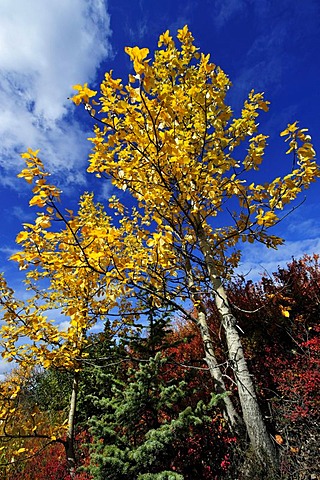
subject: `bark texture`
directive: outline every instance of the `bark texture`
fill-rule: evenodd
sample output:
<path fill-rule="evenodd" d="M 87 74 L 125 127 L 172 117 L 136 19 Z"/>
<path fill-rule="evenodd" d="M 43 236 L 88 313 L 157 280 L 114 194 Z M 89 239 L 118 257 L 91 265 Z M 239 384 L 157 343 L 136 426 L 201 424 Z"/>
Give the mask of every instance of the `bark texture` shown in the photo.
<path fill-rule="evenodd" d="M 240 336 L 236 326 L 236 320 L 232 313 L 223 284 L 220 278 L 217 274 L 215 265 L 213 259 L 213 253 L 204 231 L 200 229 L 198 233 L 200 247 L 204 257 L 210 280 L 214 293 L 216 306 L 220 315 L 222 324 L 225 334 L 228 350 L 228 356 L 230 365 L 233 369 L 235 380 L 237 384 L 243 419 L 251 444 L 254 454 L 262 464 L 266 466 L 271 465 L 276 471 L 278 462 L 277 450 L 267 430 L 266 426 L 257 398 L 253 382 L 247 364 L 244 354 Z"/>
<path fill-rule="evenodd" d="M 226 388 L 221 369 L 217 361 L 215 354 L 210 332 L 207 321 L 206 311 L 200 296 L 194 284 L 194 280 L 190 261 L 187 257 L 186 262 L 186 271 L 188 282 L 188 288 L 193 302 L 197 307 L 198 314 L 197 317 L 197 323 L 204 347 L 205 356 L 205 360 L 208 366 L 211 377 L 215 380 L 216 394 L 226 394 L 223 399 L 226 418 L 232 430 L 236 430 L 243 423 L 235 408 Z"/>
<path fill-rule="evenodd" d="M 77 399 L 78 389 L 79 377 L 77 373 L 75 373 L 73 381 L 72 390 L 69 409 L 68 424 L 67 436 L 65 444 L 65 448 L 69 473 L 71 478 L 75 478 L 76 468 L 76 461 L 74 445 L 75 427 L 75 419 Z"/>

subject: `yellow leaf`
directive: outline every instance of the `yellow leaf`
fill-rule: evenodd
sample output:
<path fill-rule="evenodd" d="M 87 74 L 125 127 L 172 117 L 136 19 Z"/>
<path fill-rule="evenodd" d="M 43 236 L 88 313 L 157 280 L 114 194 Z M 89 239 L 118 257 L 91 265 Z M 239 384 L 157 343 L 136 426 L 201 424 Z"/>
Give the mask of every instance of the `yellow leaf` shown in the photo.
<path fill-rule="evenodd" d="M 51 364 L 50 360 L 46 359 L 43 361 L 43 368 L 47 369 L 48 368 L 52 365 Z"/>
<path fill-rule="evenodd" d="M 289 307 L 286 308 L 282 307 L 281 310 L 281 314 L 285 317 L 289 318 L 290 317 L 289 308 Z"/>
<path fill-rule="evenodd" d="M 95 96 L 97 92 L 92 90 L 88 88 L 88 84 L 86 83 L 82 86 L 78 84 L 73 86 L 73 89 L 78 90 L 78 94 L 74 95 L 71 99 L 76 105 L 78 105 L 82 102 L 86 104 L 89 103 L 89 98 Z"/>
<path fill-rule="evenodd" d="M 23 158 L 37 157 L 38 154 L 40 150 L 38 149 L 34 151 L 30 148 L 28 148 L 27 152 L 22 153 L 21 156 Z"/>
<path fill-rule="evenodd" d="M 41 195 L 36 195 L 29 201 L 29 205 L 32 206 L 36 205 L 40 207 L 46 206 L 45 205 L 46 203 L 46 199 L 40 196 Z"/>
<path fill-rule="evenodd" d="M 16 242 L 19 243 L 20 243 L 27 239 L 29 236 L 28 232 L 24 231 L 23 231 L 19 233 L 16 238 Z"/>
<path fill-rule="evenodd" d="M 78 84 L 77 84 L 72 87 L 72 88 L 76 90 L 81 91 L 82 89 L 82 85 Z"/>
<path fill-rule="evenodd" d="M 28 449 L 21 447 L 23 448 L 21 448 L 14 453 L 19 454 L 24 452 Z"/>
<path fill-rule="evenodd" d="M 288 124 L 287 128 L 279 134 L 281 135 L 279 136 L 285 136 L 290 134 L 293 133 L 298 130 L 297 121 L 292 124 Z"/>
<path fill-rule="evenodd" d="M 55 234 L 51 232 L 45 232 L 45 236 L 46 240 L 51 240 L 55 238 Z"/>
<path fill-rule="evenodd" d="M 140 48 L 136 46 L 134 47 L 125 47 L 125 52 L 129 55 L 132 60 L 136 60 L 141 61 L 145 59 L 149 52 L 149 50 L 148 48 L 144 48 L 140 49 Z"/>

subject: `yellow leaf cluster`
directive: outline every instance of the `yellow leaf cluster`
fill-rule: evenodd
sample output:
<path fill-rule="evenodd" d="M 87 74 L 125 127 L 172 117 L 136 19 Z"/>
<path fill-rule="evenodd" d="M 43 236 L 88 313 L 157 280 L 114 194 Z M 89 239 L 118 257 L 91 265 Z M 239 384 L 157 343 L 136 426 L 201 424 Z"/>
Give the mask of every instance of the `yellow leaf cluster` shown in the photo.
<path fill-rule="evenodd" d="M 133 65 L 135 72 L 139 75 L 143 73 L 145 69 L 145 67 L 148 61 L 144 59 L 147 57 L 147 56 L 149 52 L 149 48 L 144 48 L 140 49 L 140 48 L 136 46 L 134 47 L 127 47 L 125 48 L 125 52 L 129 55 L 130 59 L 133 63 Z"/>
<path fill-rule="evenodd" d="M 71 98 L 75 105 L 80 105 L 78 104 L 83 103 L 88 104 L 90 98 L 95 96 L 97 92 L 92 90 L 89 88 L 87 83 L 86 82 L 83 86 L 79 84 L 74 86 L 73 88 L 79 92 Z"/>
<path fill-rule="evenodd" d="M 187 25 L 178 31 L 176 44 L 168 30 L 160 36 L 157 49 L 151 59 L 148 48 L 127 47 L 126 51 L 132 63 L 132 70 L 127 83 L 107 72 L 101 84 L 99 102 L 91 100 L 97 93 L 86 84 L 74 86 L 78 93 L 71 99 L 77 105 L 85 103 L 92 116 L 93 106 L 99 105 L 100 111 L 94 114 L 100 123 L 94 127 L 88 171 L 109 178 L 125 199 L 130 194 L 130 207 L 126 207 L 114 194 L 110 199 L 107 207 L 95 202 L 92 194 L 84 194 L 80 199 L 77 211 L 64 210 L 59 206 L 60 192 L 56 186 L 46 183 L 49 175 L 38 156 L 38 151 L 28 150 L 23 156 L 27 165 L 18 176 L 33 184 L 31 205 L 39 208 L 35 222 L 26 224 L 16 240 L 22 250 L 11 256 L 26 273 L 26 285 L 31 296 L 27 302 L 18 301 L 1 276 L 0 283 L 4 323 L 1 327 L 3 357 L 17 362 L 22 366 L 39 364 L 46 368 L 66 368 L 78 372 L 86 355 L 87 334 L 97 321 L 104 321 L 112 311 L 115 320 L 110 322 L 110 329 L 120 335 L 132 327 L 140 315 L 139 292 L 148 292 L 153 306 L 158 307 L 164 302 L 182 302 L 187 298 L 195 300 L 194 289 L 208 292 L 208 271 L 227 279 L 237 266 L 241 256 L 237 246 L 238 242 L 259 242 L 276 249 L 283 239 L 269 233 L 269 229 L 281 220 L 280 212 L 320 175 L 310 137 L 305 129 L 300 129 L 297 122 L 289 125 L 281 134 L 289 144 L 288 153 L 295 156 L 294 170 L 263 185 L 252 180 L 263 159 L 268 137 L 259 131 L 258 116 L 270 107 L 263 94 L 250 91 L 239 116 L 235 116 L 226 101 L 231 82 L 223 70 L 210 61 L 210 56 L 199 52 Z M 55 314 L 63 319 L 64 328 L 60 328 Z M 192 289 L 187 264 L 192 265 Z M 289 308 L 281 310 L 283 315 L 288 316 Z"/>
<path fill-rule="evenodd" d="M 159 36 L 158 49 L 152 58 L 146 59 L 149 54 L 148 48 L 126 47 L 136 75 L 130 75 L 127 86 L 121 79 L 113 79 L 111 70 L 101 84 L 100 109 L 102 127 L 96 126 L 94 130 L 93 147 L 88 170 L 100 176 L 102 172 L 108 175 L 116 187 L 133 195 L 146 215 L 156 222 L 160 233 L 166 224 L 173 225 L 178 218 L 183 219 L 181 232 L 176 231 L 175 241 L 197 237 L 197 225 L 201 224 L 209 238 L 218 264 L 225 258 L 224 263 L 236 263 L 237 255 L 228 257 L 225 253 L 240 239 L 251 242 L 258 240 L 274 248 L 281 243 L 281 239 L 267 234 L 266 230 L 281 220 L 277 212 L 290 202 L 319 175 L 311 140 L 305 129 L 299 129 L 297 122 L 289 126 L 280 134 L 286 137 L 290 144 L 289 153 L 294 152 L 298 161 L 297 169 L 282 178 L 278 178 L 268 184 L 247 184 L 244 174 L 249 170 L 258 170 L 265 152 L 268 136 L 258 131 L 258 118 L 261 111 L 268 112 L 269 104 L 263 94 L 251 90 L 238 118 L 232 117 L 232 111 L 225 101 L 231 82 L 221 68 L 210 62 L 210 55 L 199 53 L 190 30 L 186 26 L 179 30 L 177 36 L 180 46 L 176 45 L 168 30 Z M 233 223 L 221 229 L 217 229 L 215 220 L 233 198 L 238 202 L 240 210 L 232 214 Z M 249 148 L 243 161 L 236 160 L 235 150 L 248 139 Z M 162 248 L 161 236 L 159 241 L 150 237 L 146 246 Z M 138 80 L 138 88 L 132 86 Z M 168 247 L 166 254 L 170 258 Z"/>

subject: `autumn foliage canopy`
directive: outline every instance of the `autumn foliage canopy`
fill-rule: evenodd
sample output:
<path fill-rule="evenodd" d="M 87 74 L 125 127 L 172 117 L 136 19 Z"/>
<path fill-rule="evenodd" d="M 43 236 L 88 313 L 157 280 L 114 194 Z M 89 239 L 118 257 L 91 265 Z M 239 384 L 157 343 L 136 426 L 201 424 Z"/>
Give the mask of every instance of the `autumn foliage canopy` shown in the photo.
<path fill-rule="evenodd" d="M 251 90 L 238 118 L 226 102 L 231 83 L 227 75 L 195 46 L 192 34 L 186 26 L 178 31 L 176 44 L 168 31 L 159 37 L 158 48 L 152 57 L 147 48 L 126 47 L 133 69 L 126 82 L 107 71 L 98 93 L 86 85 L 75 85 L 74 104 L 84 105 L 94 123 L 88 171 L 105 181 L 112 181 L 114 195 L 98 204 L 92 192 L 82 194 L 77 211 L 62 207 L 63 197 L 36 151 L 30 149 L 22 155 L 26 165 L 19 175 L 33 187 L 29 206 L 38 209 L 34 221 L 25 224 L 16 239 L 20 249 L 11 257 L 25 273 L 28 301 L 19 300 L 2 275 L 0 282 L 3 319 L 1 330 L 2 357 L 18 367 L 0 384 L 0 432 L 4 471 L 8 478 L 33 478 L 29 465 L 35 465 L 39 478 L 50 478 L 47 466 L 53 462 L 56 478 L 134 479 L 249 478 L 270 474 L 275 478 L 293 478 L 293 457 L 301 452 L 301 470 L 311 471 L 314 428 L 318 402 L 319 330 L 315 323 L 319 312 L 319 257 L 299 259 L 257 283 L 232 280 L 241 259 L 241 244 L 259 242 L 275 250 L 284 240 L 270 231 L 286 215 L 300 193 L 320 176 L 310 135 L 294 121 L 280 133 L 289 146 L 286 153 L 294 158 L 292 171 L 260 184 L 254 176 L 264 158 L 268 136 L 259 130 L 258 116 L 270 107 L 263 94 Z M 294 429 L 310 432 L 310 449 L 304 453 Z M 59 406 L 55 400 L 60 387 L 64 396 Z M 44 400 L 43 389 L 50 392 L 50 401 Z"/>

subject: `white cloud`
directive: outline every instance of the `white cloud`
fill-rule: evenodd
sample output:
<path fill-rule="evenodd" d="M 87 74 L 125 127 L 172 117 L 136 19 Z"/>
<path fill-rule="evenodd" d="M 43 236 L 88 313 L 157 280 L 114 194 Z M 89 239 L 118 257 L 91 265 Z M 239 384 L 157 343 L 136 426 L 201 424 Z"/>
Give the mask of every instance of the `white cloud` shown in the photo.
<path fill-rule="evenodd" d="M 0 377 L 9 370 L 12 365 L 11 365 L 5 360 L 1 358 L 0 359 Z M 1 377 L 0 380 L 1 382 Z"/>
<path fill-rule="evenodd" d="M 11 372 L 10 371 L 17 367 L 17 365 L 15 361 L 9 362 L 7 360 L 0 358 L 0 383 L 6 380 L 7 375 Z"/>
<path fill-rule="evenodd" d="M 62 321 L 58 323 L 58 327 L 61 332 L 66 332 L 70 326 L 70 319 L 64 321 Z"/>
<path fill-rule="evenodd" d="M 55 172 L 63 165 L 70 173 L 65 182 L 78 183 L 83 181 L 83 177 L 75 170 L 86 157 L 89 146 L 79 124 L 72 117 L 72 103 L 67 99 L 72 93 L 73 84 L 93 81 L 98 67 L 111 53 L 109 38 L 111 33 L 109 17 L 103 0 L 57 0 L 53 1 L 35 0 L 0 0 L 0 135 L 3 140 L 0 146 L 1 166 L 10 173 L 12 169 L 20 168 L 18 153 L 29 147 L 41 149 L 43 157 Z M 8 183 L 4 178 L 2 183 Z"/>

